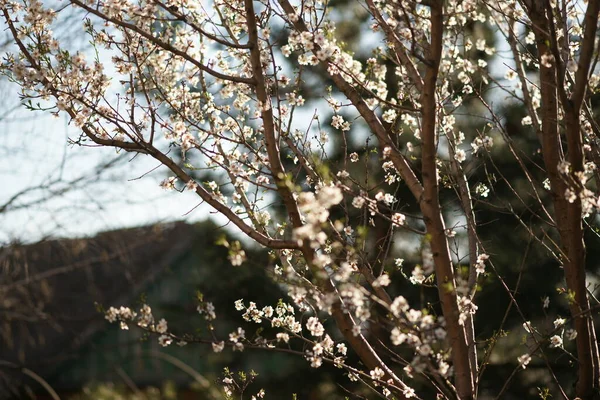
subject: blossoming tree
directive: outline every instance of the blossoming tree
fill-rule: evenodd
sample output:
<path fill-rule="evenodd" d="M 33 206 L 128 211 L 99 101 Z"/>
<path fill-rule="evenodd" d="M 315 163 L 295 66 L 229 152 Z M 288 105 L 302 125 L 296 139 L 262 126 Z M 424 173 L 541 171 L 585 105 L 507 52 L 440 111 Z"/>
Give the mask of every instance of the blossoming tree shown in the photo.
<path fill-rule="evenodd" d="M 593 226 L 598 205 L 596 161 L 600 155 L 592 99 L 597 83 L 599 1 L 547 0 L 456 1 L 452 0 L 363 0 L 360 7 L 369 14 L 369 29 L 361 32 L 366 46 L 372 46 L 372 57 L 361 62 L 338 39 L 327 1 L 218 0 L 211 4 L 182 0 L 69 0 L 61 7 L 79 7 L 88 14 L 83 27 L 94 45 L 95 55 L 73 54 L 53 37 L 51 27 L 61 15 L 37 0 L 1 1 L 0 9 L 19 50 L 5 57 L 2 70 L 21 85 L 23 98 L 39 101 L 39 108 L 68 115 L 81 132 L 80 140 L 152 157 L 172 173 L 161 185 L 166 189 L 192 192 L 255 242 L 271 251 L 277 262 L 273 276 L 288 287 L 291 301 L 265 306 L 242 300 L 235 304 L 245 320 L 278 328 L 276 336 L 248 339 L 241 327 L 226 338 L 210 337 L 214 350 L 257 346 L 286 349 L 299 342 L 300 353 L 316 369 L 326 362 L 346 370 L 351 379 L 359 379 L 381 395 L 396 398 L 422 397 L 419 388 L 443 398 L 475 399 L 481 386 L 489 353 L 481 354 L 474 322 L 478 315 L 477 294 L 487 276 L 501 281 L 516 310 L 520 306 L 480 237 L 477 212 L 493 194 L 495 183 L 508 186 L 517 203 L 534 210 L 535 222 L 544 226 L 542 235 L 521 219 L 510 203 L 501 209 L 523 223 L 521 227 L 563 267 L 566 284 L 561 297 L 570 310 L 570 318 L 557 318 L 550 329 L 535 326 L 519 311 L 528 338 L 512 375 L 527 367 L 533 358 L 542 360 L 560 395 L 591 399 L 600 392 L 598 349 L 586 274 L 585 225 Z M 436 288 L 435 299 L 427 304 L 391 294 L 394 280 L 401 278 L 403 246 L 393 243 L 395 238 L 419 238 L 422 258 L 412 271 L 411 283 Z M 155 319 L 149 305 L 136 312 L 125 307 L 108 309 L 107 319 L 155 332 L 163 346 L 201 339 L 173 333 L 164 319 Z M 539 141 L 542 165 L 534 163 L 518 148 L 495 104 L 511 100 L 526 110 L 524 133 Z M 568 389 L 554 374 L 548 353 L 564 347 L 563 340 L 575 340 L 576 387 Z M 497 147 L 525 177 L 526 189 L 513 187 L 507 178 L 492 178 Z M 506 44 L 507 63 L 485 61 L 495 50 L 481 33 L 483 26 Z M 302 90 L 305 76 L 321 79 L 321 99 L 304 99 Z M 213 325 L 217 316 L 209 299 L 199 299 L 198 311 Z M 246 256 L 240 243 L 227 243 L 232 263 L 241 264 Z M 467 107 L 470 117 L 486 121 L 480 129 L 460 129 Z M 440 199 L 451 197 L 461 214 L 452 222 Z M 492 169 L 487 180 L 473 181 L 473 165 Z M 210 170 L 215 178 L 207 183 L 193 179 L 197 170 Z M 363 154 L 348 151 L 350 142 L 365 142 Z M 387 333 L 386 339 L 369 334 L 374 324 Z M 377 224 L 390 228 L 375 238 Z M 225 385 L 230 392 L 235 382 L 227 376 Z M 342 154 L 341 160 L 328 157 L 334 150 Z M 350 364 L 349 351 L 361 361 Z M 336 322 L 328 333 L 326 321 Z"/>

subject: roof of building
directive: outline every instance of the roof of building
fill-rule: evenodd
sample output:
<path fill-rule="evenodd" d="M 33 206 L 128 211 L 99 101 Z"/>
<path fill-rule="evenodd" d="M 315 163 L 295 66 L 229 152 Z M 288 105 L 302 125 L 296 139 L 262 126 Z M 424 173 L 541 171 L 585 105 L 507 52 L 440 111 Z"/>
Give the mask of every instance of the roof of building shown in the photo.
<path fill-rule="evenodd" d="M 0 249 L 0 359 L 5 365 L 24 366 L 35 371 L 43 371 L 61 362 L 88 341 L 98 330 L 106 327 L 106 322 L 96 304 L 126 304 L 163 271 L 192 246 L 195 234 L 193 226 L 180 222 L 104 232 L 90 238 L 45 240 L 31 245 L 15 245 Z M 0 378 L 8 379 L 4 369 L 0 368 Z"/>

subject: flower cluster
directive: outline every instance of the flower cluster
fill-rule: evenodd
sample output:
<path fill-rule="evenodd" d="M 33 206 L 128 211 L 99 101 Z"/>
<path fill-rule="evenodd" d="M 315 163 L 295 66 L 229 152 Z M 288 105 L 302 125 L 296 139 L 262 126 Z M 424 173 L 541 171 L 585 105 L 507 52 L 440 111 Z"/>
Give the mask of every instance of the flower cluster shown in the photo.
<path fill-rule="evenodd" d="M 265 339 L 263 341 L 267 347 L 272 347 L 273 343 L 279 343 L 288 344 L 291 336 L 304 341 L 310 345 L 310 349 L 306 350 L 305 357 L 313 368 L 317 368 L 321 366 L 325 358 L 331 361 L 337 366 L 342 366 L 344 362 L 347 352 L 347 346 L 343 343 L 335 343 L 329 335 L 325 333 L 325 329 L 322 323 L 318 317 L 312 316 L 307 319 L 305 325 L 309 335 L 303 337 L 303 331 L 302 324 L 295 317 L 295 309 L 289 304 L 280 301 L 276 307 L 266 306 L 260 310 L 254 302 L 249 302 L 247 307 L 241 298 L 235 302 L 235 306 L 238 311 L 244 311 L 243 318 L 247 321 L 259 324 L 263 323 L 263 319 L 271 323 L 271 327 L 284 329 L 275 335 L 275 340 L 269 341 Z M 231 334 L 229 338 L 237 339 L 244 336 L 239 334 L 239 327 L 238 334 Z"/>
<path fill-rule="evenodd" d="M 327 237 L 326 233 L 321 229 L 321 225 L 326 222 L 329 216 L 329 209 L 333 206 L 338 204 L 342 201 L 343 196 L 340 188 L 333 186 L 321 186 L 316 193 L 310 192 L 303 192 L 298 195 L 298 206 L 304 217 L 304 225 L 294 230 L 294 235 L 297 240 L 302 241 L 306 240 L 314 247 L 325 244 Z"/>
<path fill-rule="evenodd" d="M 112 323 L 113 322 L 119 321 L 121 328 L 125 330 L 129 330 L 128 322 L 133 322 L 140 328 L 159 334 L 158 341 L 161 346 L 165 347 L 170 345 L 173 341 L 173 337 L 168 331 L 168 324 L 165 319 L 161 319 L 156 323 L 150 307 L 146 304 L 144 304 L 139 311 L 139 313 L 134 312 L 130 308 L 122 306 L 120 308 L 110 307 L 105 313 L 105 319 Z M 185 345 L 186 343 L 180 340 L 179 345 Z"/>

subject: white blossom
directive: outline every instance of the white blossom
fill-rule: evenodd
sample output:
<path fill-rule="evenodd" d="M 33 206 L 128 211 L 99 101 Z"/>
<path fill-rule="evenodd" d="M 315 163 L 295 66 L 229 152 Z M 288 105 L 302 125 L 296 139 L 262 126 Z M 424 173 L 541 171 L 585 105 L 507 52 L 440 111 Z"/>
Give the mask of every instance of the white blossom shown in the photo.
<path fill-rule="evenodd" d="M 391 282 L 391 281 L 388 274 L 383 274 L 373 281 L 373 287 L 375 287 L 388 286 Z"/>
<path fill-rule="evenodd" d="M 218 353 L 219 353 L 224 349 L 225 343 L 226 342 L 222 341 L 220 342 L 213 342 L 212 345 L 213 352 Z"/>
<path fill-rule="evenodd" d="M 392 221 L 395 225 L 400 226 L 405 224 L 406 216 L 403 214 L 399 213 L 395 213 L 392 217 Z"/>
<path fill-rule="evenodd" d="M 324 333 L 324 327 L 316 317 L 310 317 L 307 322 L 306 325 L 307 329 L 311 332 L 312 336 L 319 337 L 323 335 Z"/>
<path fill-rule="evenodd" d="M 459 162 L 460 163 L 464 162 L 466 159 L 466 153 L 465 151 L 461 149 L 457 149 L 454 156 L 455 160 Z"/>
<path fill-rule="evenodd" d="M 557 347 L 562 347 L 563 343 L 563 341 L 562 337 L 558 335 L 555 335 L 550 338 L 550 347 L 556 348 Z"/>
<path fill-rule="evenodd" d="M 528 364 L 529 364 L 531 360 L 531 356 L 529 354 L 525 353 L 517 358 L 517 360 L 520 366 L 524 369 L 525 369 Z"/>
<path fill-rule="evenodd" d="M 165 319 L 161 319 L 158 324 L 157 324 L 155 329 L 156 331 L 157 332 L 162 334 L 166 333 L 168 329 L 167 322 Z"/>
<path fill-rule="evenodd" d="M 170 336 L 166 335 L 161 335 L 158 339 L 159 344 L 163 347 L 167 347 L 168 346 L 172 343 L 172 339 Z"/>
<path fill-rule="evenodd" d="M 370 373 L 371 378 L 375 380 L 381 380 L 385 375 L 384 371 L 380 368 L 379 367 L 375 367 L 375 369 L 371 370 Z"/>

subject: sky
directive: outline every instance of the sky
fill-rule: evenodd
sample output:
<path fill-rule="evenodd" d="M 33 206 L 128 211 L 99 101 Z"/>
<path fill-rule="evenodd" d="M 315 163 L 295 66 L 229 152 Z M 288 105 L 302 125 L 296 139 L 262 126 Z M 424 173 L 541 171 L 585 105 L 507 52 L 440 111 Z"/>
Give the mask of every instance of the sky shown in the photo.
<path fill-rule="evenodd" d="M 169 172 L 148 156 L 123 153 L 117 154 L 115 149 L 74 145 L 68 143 L 78 138 L 80 133 L 65 116 L 55 117 L 48 112 L 30 111 L 20 106 L 19 87 L 0 75 L 0 92 L 4 94 L 0 99 L 0 212 L 0 246 L 14 241 L 31 242 L 48 237 L 76 237 L 89 236 L 101 231 L 175 220 L 198 221 L 210 217 L 212 210 L 207 206 L 199 206 L 200 198 L 189 192 L 165 192 L 159 185 Z M 70 50 L 81 50 L 91 58 L 93 54 L 86 35 L 82 35 L 84 16 L 80 11 L 66 9 L 60 13 L 61 23 L 55 27 L 55 34 L 61 44 L 66 44 Z M 30 190 L 8 208 L 1 210 L 12 197 L 24 190 Z M 120 156 L 120 162 L 98 174 L 101 166 Z M 110 72 L 110 54 L 101 54 L 100 59 Z M 12 50 L 10 37 L 5 36 L 0 43 L 8 43 L 0 53 Z M 70 189 L 58 195 L 65 187 Z M 218 217 L 217 222 L 226 222 Z"/>
<path fill-rule="evenodd" d="M 95 232 L 170 220 L 181 220 L 198 221 L 209 215 L 206 207 L 193 208 L 198 205 L 200 199 L 191 193 L 166 192 L 158 186 L 167 173 L 165 168 L 155 169 L 158 163 L 143 155 L 124 154 L 117 166 L 104 170 L 96 180 L 98 167 L 117 157 L 115 149 L 69 145 L 68 138 L 77 139 L 78 133 L 64 117 L 56 118 L 47 114 L 19 109 L 0 121 L 0 206 L 17 193 L 28 188 L 37 188 L 55 182 L 50 188 L 32 191 L 13 204 L 17 206 L 32 202 L 36 203 L 24 208 L 0 213 L 0 242 L 5 243 L 16 240 L 30 242 L 49 236 L 74 237 L 91 235 Z M 2 90 L 13 99 L 18 101 L 14 84 Z M 75 187 L 60 196 L 51 194 L 71 185 Z M 82 179 L 74 185 L 67 182 Z M 50 197 L 47 201 L 36 201 Z"/>

